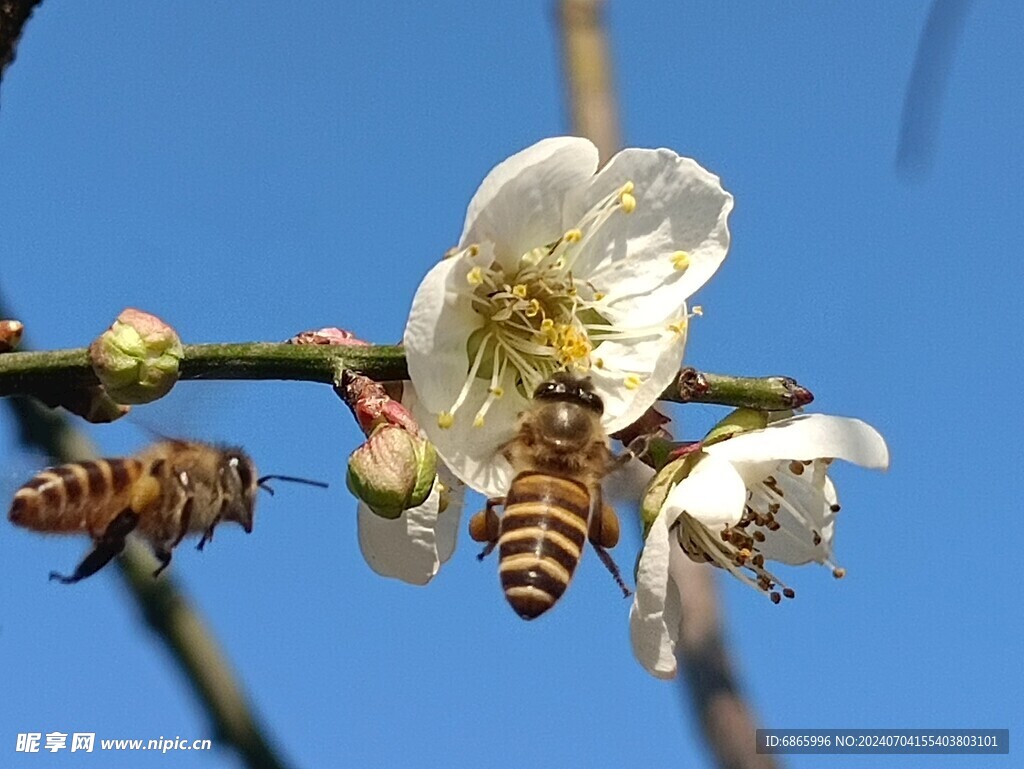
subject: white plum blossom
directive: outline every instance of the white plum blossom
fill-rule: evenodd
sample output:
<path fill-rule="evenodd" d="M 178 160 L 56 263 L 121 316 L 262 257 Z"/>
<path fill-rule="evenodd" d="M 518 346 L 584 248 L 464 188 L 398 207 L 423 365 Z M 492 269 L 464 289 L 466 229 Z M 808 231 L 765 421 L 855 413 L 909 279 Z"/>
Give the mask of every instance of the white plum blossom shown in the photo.
<path fill-rule="evenodd" d="M 729 242 L 727 219 L 734 202 L 715 176 L 693 161 L 666 149 L 627 149 L 615 155 L 599 173 L 597 148 L 584 138 L 562 137 L 543 140 L 502 162 L 488 174 L 470 203 L 459 245 L 427 274 L 416 293 L 403 339 L 412 387 L 405 401 L 454 473 L 474 489 L 494 497 L 504 493 L 512 479 L 509 466 L 496 450 L 514 434 L 517 414 L 524 409 L 536 386 L 561 369 L 588 372 L 605 408 L 603 424 L 611 432 L 628 426 L 651 406 L 677 373 L 685 344 L 690 313 L 686 300 L 712 276 L 726 255 Z"/>
<path fill-rule="evenodd" d="M 636 593 L 630 615 L 631 638 L 636 657 L 649 672 L 661 678 L 672 678 L 676 673 L 675 648 L 679 630 L 680 603 L 675 575 L 685 558 L 720 566 L 779 603 L 783 595 L 792 598 L 795 593 L 764 567 L 767 559 L 795 565 L 816 562 L 830 566 L 836 578 L 845 574 L 831 560 L 834 525 L 839 506 L 834 485 L 827 475 L 828 464 L 836 457 L 867 468 L 887 469 L 890 457 L 884 439 L 875 429 L 860 420 L 817 414 L 789 417 L 704 447 L 690 459 L 689 472 L 670 489 L 645 541 L 638 568 Z"/>
<path fill-rule="evenodd" d="M 357 519 L 360 549 L 368 565 L 378 574 L 418 585 L 425 585 L 435 576 L 441 565 L 450 558 L 455 548 L 466 488 L 441 465 L 430 493 L 424 503 L 417 507 L 405 510 L 398 518 L 388 519 L 376 514 L 363 502 L 358 502 Z"/>

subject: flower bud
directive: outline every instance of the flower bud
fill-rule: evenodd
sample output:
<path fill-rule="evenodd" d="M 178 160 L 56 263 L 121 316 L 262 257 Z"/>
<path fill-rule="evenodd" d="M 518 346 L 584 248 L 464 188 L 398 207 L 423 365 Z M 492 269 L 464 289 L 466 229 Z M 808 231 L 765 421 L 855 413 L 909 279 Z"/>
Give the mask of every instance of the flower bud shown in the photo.
<path fill-rule="evenodd" d="M 747 408 L 740 408 L 733 411 L 712 428 L 701 443 L 706 446 L 725 440 L 741 433 L 762 429 L 768 424 L 768 415 L 765 411 Z"/>
<path fill-rule="evenodd" d="M 404 510 L 422 505 L 430 492 L 436 476 L 437 458 L 433 445 L 425 439 L 396 426 L 384 424 L 377 428 L 363 445 L 353 452 L 349 459 L 347 481 L 350 491 L 381 517 L 393 519 L 399 517 Z"/>
<path fill-rule="evenodd" d="M 14 320 L 0 320 L 0 353 L 10 352 L 17 348 L 21 340 L 24 329 L 23 325 L 20 321 Z"/>
<path fill-rule="evenodd" d="M 137 404 L 150 402 L 163 396 L 172 388 L 178 378 L 179 363 L 183 355 L 182 343 L 173 328 L 155 316 L 141 311 L 129 308 L 122 312 L 112 326 L 90 345 L 89 352 L 95 374 L 113 400 L 119 403 Z"/>

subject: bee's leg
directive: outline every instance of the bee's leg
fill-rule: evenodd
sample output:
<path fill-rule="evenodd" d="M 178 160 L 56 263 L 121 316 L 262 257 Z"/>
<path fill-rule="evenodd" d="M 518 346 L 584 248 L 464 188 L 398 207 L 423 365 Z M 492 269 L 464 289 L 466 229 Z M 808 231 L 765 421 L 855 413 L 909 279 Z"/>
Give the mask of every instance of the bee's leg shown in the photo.
<path fill-rule="evenodd" d="M 621 468 L 631 460 L 641 458 L 646 454 L 649 448 L 651 440 L 655 437 L 653 434 L 643 434 L 630 441 L 622 453 L 611 458 L 607 468 L 606 473 L 611 473 Z"/>
<path fill-rule="evenodd" d="M 606 548 L 614 547 L 618 543 L 620 536 L 620 525 L 618 517 L 612 507 L 603 502 L 601 495 L 597 493 L 595 501 L 595 509 L 591 516 L 588 538 L 602 562 L 612 575 L 626 597 L 630 596 L 631 592 L 624 582 L 617 566 Z"/>
<path fill-rule="evenodd" d="M 189 497 L 184 504 L 180 515 L 179 530 L 174 541 L 170 546 L 171 550 L 181 542 L 188 532 L 190 527 L 193 507 L 193 498 Z"/>
<path fill-rule="evenodd" d="M 488 498 L 485 510 L 472 515 L 469 525 L 469 534 L 474 541 L 486 543 L 484 550 L 477 556 L 478 560 L 482 560 L 488 556 L 497 545 L 500 532 L 500 519 L 494 508 L 504 505 L 505 497 Z"/>
<path fill-rule="evenodd" d="M 152 574 L 153 578 L 157 577 L 165 570 L 172 560 L 172 554 L 171 550 L 162 545 L 153 546 L 153 555 L 159 560 L 160 564 L 158 568 Z"/>
<path fill-rule="evenodd" d="M 57 572 L 51 572 L 49 576 L 50 580 L 56 580 L 64 584 L 73 584 L 95 573 L 108 563 L 124 549 L 126 536 L 135 528 L 139 520 L 139 514 L 130 509 L 126 509 L 110 522 L 102 535 L 95 541 L 93 550 L 81 561 L 72 575 L 68 576 L 62 575 Z"/>
<path fill-rule="evenodd" d="M 206 543 L 212 541 L 214 530 L 221 520 L 221 514 L 219 514 L 205 531 L 197 546 L 197 550 L 202 551 Z"/>

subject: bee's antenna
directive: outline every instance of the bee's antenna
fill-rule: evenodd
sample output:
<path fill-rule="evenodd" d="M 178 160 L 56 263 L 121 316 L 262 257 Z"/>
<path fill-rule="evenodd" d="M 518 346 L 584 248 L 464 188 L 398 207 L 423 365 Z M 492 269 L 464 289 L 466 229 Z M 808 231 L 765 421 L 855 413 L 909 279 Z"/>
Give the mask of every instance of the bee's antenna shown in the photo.
<path fill-rule="evenodd" d="M 324 488 L 329 488 L 329 484 L 325 482 L 293 476 L 283 475 L 266 475 L 257 479 L 257 486 L 273 495 L 274 491 L 266 482 L 272 480 L 278 480 L 304 484 Z"/>

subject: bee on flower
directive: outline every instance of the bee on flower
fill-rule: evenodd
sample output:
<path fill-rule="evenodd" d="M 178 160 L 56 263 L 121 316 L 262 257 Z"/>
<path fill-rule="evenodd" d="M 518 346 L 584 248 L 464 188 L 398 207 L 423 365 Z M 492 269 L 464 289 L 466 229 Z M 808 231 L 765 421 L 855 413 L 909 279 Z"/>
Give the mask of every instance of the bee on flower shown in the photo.
<path fill-rule="evenodd" d="M 626 149 L 599 171 L 598 151 L 590 141 L 572 136 L 545 139 L 500 163 L 485 178 L 470 203 L 459 243 L 425 276 L 414 297 L 403 340 L 411 383 L 402 399 L 455 478 L 488 498 L 504 495 L 513 480 L 513 469 L 501 450 L 516 434 L 519 415 L 528 409 L 534 391 L 559 371 L 588 376 L 595 398 L 602 403 L 601 431 L 613 432 L 632 423 L 650 408 L 676 375 L 687 339 L 690 297 L 713 275 L 727 254 L 729 239 L 727 220 L 734 201 L 715 176 L 695 162 L 666 149 Z M 374 521 L 361 509 L 361 540 L 364 556 L 376 571 L 422 584 L 452 551 L 457 511 L 441 524 L 428 502 L 392 521 Z M 426 554 L 427 569 L 407 570 L 408 553 Z"/>

